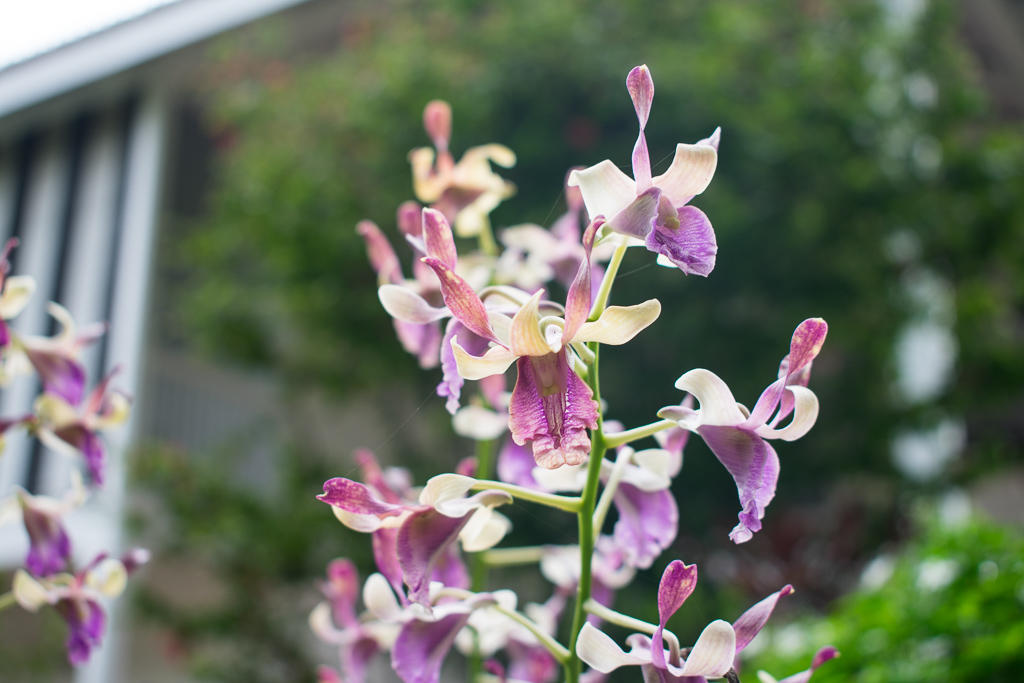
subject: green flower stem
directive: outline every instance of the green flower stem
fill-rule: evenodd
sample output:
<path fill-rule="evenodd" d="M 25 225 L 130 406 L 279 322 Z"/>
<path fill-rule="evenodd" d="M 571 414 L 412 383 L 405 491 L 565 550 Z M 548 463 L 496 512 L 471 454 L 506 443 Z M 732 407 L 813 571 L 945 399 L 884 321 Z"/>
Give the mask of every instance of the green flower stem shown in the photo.
<path fill-rule="evenodd" d="M 663 420 L 643 426 L 620 432 L 605 435 L 605 441 L 608 448 L 612 448 L 653 435 L 677 425 L 675 422 L 668 420 Z"/>
<path fill-rule="evenodd" d="M 492 460 L 495 442 L 492 440 L 476 441 L 477 475 L 484 479 L 489 479 L 493 468 Z M 471 557 L 471 588 L 475 591 L 482 591 L 487 589 L 487 574 L 488 564 L 478 552 Z"/>
<path fill-rule="evenodd" d="M 592 307 L 588 320 L 593 321 L 600 317 L 607 305 L 613 283 L 620 265 L 628 247 L 625 238 L 622 244 L 615 251 L 607 269 Z"/>
<path fill-rule="evenodd" d="M 569 642 L 571 655 L 565 666 L 567 683 L 578 683 L 582 665 L 576 653 L 576 643 L 586 617 L 584 605 L 590 597 L 592 582 L 592 558 L 594 550 L 595 538 L 593 520 L 602 463 L 607 449 L 602 430 L 602 415 L 598 413 L 597 424 L 591 435 L 592 446 L 587 469 L 587 478 L 581 498 L 580 508 L 578 514 L 580 561 L 580 576 Z M 600 389 L 598 372 L 599 356 L 599 344 L 593 342 L 590 347 L 596 357 L 590 369 L 589 382 L 595 400 L 600 404 Z M 613 278 L 617 263 L 614 267 L 610 267 L 605 280 Z M 604 282 L 601 290 L 605 289 Z"/>
<path fill-rule="evenodd" d="M 1 594 L 0 595 L 0 612 L 16 604 L 16 600 L 14 596 L 13 591 Z"/>
<path fill-rule="evenodd" d="M 548 634 L 536 623 L 520 612 L 506 608 L 499 604 L 494 604 L 489 607 L 512 619 L 530 631 L 547 650 L 561 663 L 566 662 L 570 656 L 569 651 Z M 439 596 L 446 596 L 464 600 L 473 597 L 476 593 L 466 590 L 446 587 L 439 592 Z"/>
<path fill-rule="evenodd" d="M 584 606 L 586 611 L 608 622 L 646 634 L 653 635 L 657 629 L 657 625 L 639 620 L 611 609 L 592 599 L 588 599 Z M 662 631 L 664 640 L 668 643 L 673 661 L 679 661 L 680 653 L 680 644 L 677 637 L 671 632 L 666 629 Z"/>
<path fill-rule="evenodd" d="M 507 492 L 517 499 L 533 502 L 572 513 L 579 513 L 582 498 L 562 496 L 537 491 L 507 483 L 490 480 L 479 480 L 471 486 L 473 490 L 498 490 Z"/>
<path fill-rule="evenodd" d="M 495 448 L 495 440 L 482 440 L 476 442 L 476 476 L 485 479 L 490 479 L 494 468 L 493 459 Z M 484 558 L 482 553 L 475 553 L 470 556 L 470 577 L 472 590 L 478 592 L 486 590 L 488 585 L 488 574 L 489 564 Z M 477 645 L 468 659 L 468 664 L 470 675 L 470 680 L 474 680 L 477 674 L 481 672 L 483 659 Z"/>
<path fill-rule="evenodd" d="M 631 459 L 631 453 L 623 450 L 617 457 L 608 480 L 605 485 L 593 516 L 593 527 L 599 535 L 602 528 L 617 488 Z M 607 445 L 607 435 L 605 439 Z"/>
<path fill-rule="evenodd" d="M 486 551 L 479 555 L 486 564 L 491 567 L 533 564 L 540 562 L 547 549 L 545 546 L 533 546 L 531 547 L 518 547 L 493 549 Z"/>

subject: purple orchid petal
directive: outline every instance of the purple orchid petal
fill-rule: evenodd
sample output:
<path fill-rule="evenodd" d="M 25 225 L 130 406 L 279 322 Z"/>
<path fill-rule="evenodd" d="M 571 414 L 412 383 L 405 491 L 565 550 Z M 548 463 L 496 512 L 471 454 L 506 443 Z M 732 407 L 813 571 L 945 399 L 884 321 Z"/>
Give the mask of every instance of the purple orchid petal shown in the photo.
<path fill-rule="evenodd" d="M 74 423 L 53 432 L 57 437 L 72 446 L 82 454 L 93 485 L 100 486 L 104 483 L 105 467 L 105 450 L 101 438 L 94 432 L 86 428 L 80 423 Z"/>
<path fill-rule="evenodd" d="M 441 339 L 440 326 L 438 322 L 432 322 L 423 324 L 411 323 L 397 319 L 393 319 L 393 324 L 398 338 L 404 350 L 417 357 L 420 367 L 424 369 L 431 369 L 437 365 L 441 348 Z"/>
<path fill-rule="evenodd" d="M 445 551 L 439 558 L 435 566 L 431 580 L 440 582 L 447 587 L 466 589 L 470 588 L 471 580 L 466 565 L 462 560 L 458 546 L 454 543 L 446 547 Z"/>
<path fill-rule="evenodd" d="M 623 481 L 615 493 L 613 500 L 619 513 L 619 518 L 614 527 L 613 536 L 618 546 L 623 550 L 626 563 L 640 569 L 649 568 L 655 559 L 675 540 L 678 529 L 678 509 L 674 498 L 669 490 L 647 492 Z"/>
<path fill-rule="evenodd" d="M 345 674 L 344 683 L 364 683 L 366 679 L 366 672 L 372 659 L 381 651 L 377 641 L 367 635 L 361 635 L 352 642 L 344 645 L 340 648 L 340 657 L 343 670 Z"/>
<path fill-rule="evenodd" d="M 797 327 L 792 336 L 789 356 L 788 371 L 789 375 L 797 373 L 814 359 L 819 353 L 827 335 L 828 327 L 826 322 L 820 318 L 806 319 Z"/>
<path fill-rule="evenodd" d="M 347 559 L 336 559 L 329 563 L 327 570 L 327 581 L 321 585 L 321 590 L 328 599 L 331 605 L 333 618 L 336 624 L 351 627 L 358 625 L 358 620 L 356 616 L 356 606 L 360 590 L 358 572 L 353 562 Z"/>
<path fill-rule="evenodd" d="M 431 508 L 426 508 L 413 513 L 402 523 L 397 536 L 397 555 L 405 581 L 409 588 L 409 600 L 429 607 L 429 585 L 434 573 L 434 569 L 451 544 L 458 538 L 459 533 L 469 520 L 473 512 L 457 518 L 448 517 Z"/>
<path fill-rule="evenodd" d="M 317 670 L 317 683 L 344 683 L 339 673 L 330 667 L 326 666 L 319 666 Z"/>
<path fill-rule="evenodd" d="M 736 653 L 738 654 L 747 647 L 764 626 L 771 615 L 779 599 L 794 592 L 793 586 L 787 584 L 783 588 L 751 607 L 739 617 L 733 625 L 736 636 Z"/>
<path fill-rule="evenodd" d="M 706 277 L 714 269 L 717 251 L 716 237 L 709 220 L 701 210 L 691 206 L 683 206 L 678 210 L 675 222 L 670 219 L 667 225 L 658 224 L 646 237 L 645 242 L 648 249 L 665 257 L 687 274 L 694 274 Z"/>
<path fill-rule="evenodd" d="M 366 244 L 368 258 L 372 267 L 377 274 L 379 283 L 401 284 L 403 280 L 400 263 L 393 249 L 387 239 L 374 222 L 367 220 L 358 222 L 356 230 L 363 238 Z"/>
<path fill-rule="evenodd" d="M 750 539 L 755 532 L 760 530 L 765 508 L 774 497 L 779 471 L 778 457 L 773 448 L 763 439 L 750 431 L 730 426 L 701 425 L 696 431 L 735 480 L 743 509 L 739 515 L 739 523 L 729 536 L 736 543 L 741 543 Z"/>
<path fill-rule="evenodd" d="M 488 315 L 483 303 L 479 297 L 469 284 L 449 267 L 437 258 L 428 256 L 422 260 L 434 270 L 439 279 L 443 298 L 451 313 L 470 330 L 479 336 L 491 341 L 499 342 L 491 327 Z"/>
<path fill-rule="evenodd" d="M 534 490 L 543 489 L 531 473 L 536 465 L 533 455 L 532 444 L 528 442 L 523 445 L 516 444 L 512 439 L 507 439 L 499 454 L 496 466 L 498 477 L 501 481 Z"/>
<path fill-rule="evenodd" d="M 66 355 L 49 351 L 30 348 L 26 348 L 26 355 L 41 377 L 45 390 L 59 396 L 73 406 L 77 406 L 81 403 L 84 396 L 86 379 L 84 367 Z"/>
<path fill-rule="evenodd" d="M 422 237 L 422 213 L 423 207 L 417 202 L 413 200 L 408 200 L 399 205 L 396 211 L 396 223 L 401 233 L 406 236 Z"/>
<path fill-rule="evenodd" d="M 371 537 L 374 560 L 379 572 L 385 577 L 402 601 L 406 602 L 405 592 L 403 586 L 403 576 L 397 550 L 398 529 L 385 527 L 373 532 Z"/>
<path fill-rule="evenodd" d="M 57 515 L 48 513 L 34 506 L 29 496 L 21 495 L 23 521 L 30 540 L 30 549 L 25 561 L 26 568 L 38 578 L 64 571 L 71 553 L 70 541 Z"/>
<path fill-rule="evenodd" d="M 447 153 L 452 127 L 452 112 L 450 104 L 442 100 L 432 100 L 425 106 L 423 117 L 423 125 L 439 154 Z"/>
<path fill-rule="evenodd" d="M 90 600 L 77 600 L 65 599 L 57 603 L 56 608 L 68 625 L 68 635 L 65 643 L 69 660 L 72 665 L 78 666 L 84 664 L 89 660 L 92 650 L 100 645 L 104 634 L 106 619 L 104 611 L 96 601 Z"/>
<path fill-rule="evenodd" d="M 412 619 L 402 627 L 392 649 L 392 667 L 397 675 L 406 683 L 438 683 L 440 678 L 440 668 L 458 633 L 467 624 L 470 612 L 451 614 L 433 622 Z"/>
<path fill-rule="evenodd" d="M 654 96 L 654 84 L 649 70 L 645 64 L 633 68 L 629 73 L 626 80 L 627 88 L 633 103 L 641 129 L 644 129 L 648 120 Z"/>
<path fill-rule="evenodd" d="M 517 362 L 518 378 L 510 403 L 510 427 L 513 439 L 520 445 L 532 440 L 534 457 L 538 465 L 550 469 L 555 469 L 565 464 L 576 465 L 585 462 L 590 450 L 590 441 L 586 430 L 595 428 L 597 423 L 597 407 L 591 390 L 569 367 L 568 352 L 564 349 L 558 353 L 544 356 L 519 358 Z"/>
<path fill-rule="evenodd" d="M 11 338 L 10 328 L 4 320 L 0 320 L 0 348 L 6 348 L 10 344 Z"/>
<path fill-rule="evenodd" d="M 582 243 L 584 250 L 585 258 L 580 264 L 576 275 L 568 290 L 564 317 L 565 325 L 562 337 L 563 344 L 569 343 L 589 316 L 592 301 L 591 268 L 590 262 L 592 249 L 597 232 L 604 224 L 604 220 L 598 219 L 589 225 L 584 234 Z"/>
<path fill-rule="evenodd" d="M 653 187 L 639 194 L 634 201 L 616 215 L 608 222 L 614 231 L 641 239 L 645 239 L 653 230 L 656 222 L 661 195 L 661 189 Z"/>
<path fill-rule="evenodd" d="M 427 208 L 422 211 L 422 230 L 427 256 L 436 258 L 452 270 L 456 269 L 457 253 L 451 228 L 447 220 L 441 212 Z"/>
<path fill-rule="evenodd" d="M 667 664 L 665 658 L 662 633 L 669 619 L 682 605 L 695 589 L 697 582 L 697 565 L 685 565 L 681 560 L 675 560 L 666 567 L 659 585 L 658 597 L 659 625 L 651 639 L 651 652 L 653 665 L 660 669 L 667 669 Z"/>
<path fill-rule="evenodd" d="M 633 173 L 638 193 L 645 191 L 652 186 L 651 167 L 648 148 L 644 134 L 644 130 L 648 120 L 654 95 L 654 84 L 649 70 L 645 64 L 631 70 L 627 77 L 627 88 L 632 99 L 639 123 L 640 131 L 632 156 Z"/>
<path fill-rule="evenodd" d="M 389 503 L 383 500 L 371 489 L 365 485 L 345 478 L 334 478 L 324 483 L 324 493 L 317 496 L 319 500 L 346 511 L 363 515 L 390 516 L 397 515 L 405 510 L 406 506 Z"/>
<path fill-rule="evenodd" d="M 807 683 L 811 678 L 813 674 L 820 666 L 829 661 L 840 656 L 839 650 L 832 646 L 824 646 L 817 651 L 812 660 L 811 668 L 783 679 L 777 683 Z"/>
<path fill-rule="evenodd" d="M 481 356 L 488 350 L 488 340 L 472 332 L 456 318 L 452 318 L 449 322 L 441 345 L 440 354 L 442 373 L 442 381 L 437 385 L 436 394 L 441 397 L 447 397 L 446 408 L 450 414 L 454 415 L 460 407 L 461 390 L 466 380 L 459 375 L 454 352 L 451 345 L 452 340 L 457 337 L 459 344 L 469 353 L 474 356 Z"/>
<path fill-rule="evenodd" d="M 506 649 L 509 659 L 509 669 L 508 674 L 510 678 L 528 683 L 553 683 L 558 679 L 561 669 L 559 663 L 549 651 L 540 645 L 527 645 L 515 640 L 509 640 Z"/>

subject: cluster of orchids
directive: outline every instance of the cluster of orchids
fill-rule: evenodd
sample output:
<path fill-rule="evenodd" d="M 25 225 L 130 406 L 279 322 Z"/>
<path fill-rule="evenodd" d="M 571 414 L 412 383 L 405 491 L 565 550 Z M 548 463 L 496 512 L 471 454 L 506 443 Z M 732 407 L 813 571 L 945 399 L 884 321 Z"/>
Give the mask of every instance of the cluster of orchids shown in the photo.
<path fill-rule="evenodd" d="M 61 328 L 52 338 L 20 334 L 9 324 L 26 306 L 36 287 L 30 276 L 10 276 L 9 254 L 18 242 L 10 239 L 0 257 L 0 388 L 19 381 L 38 381 L 42 387 L 30 414 L 0 418 L 0 449 L 6 432 L 16 428 L 24 429 L 53 451 L 75 458 L 82 466 L 73 470 L 68 490 L 60 498 L 33 494 L 16 486 L 12 495 L 0 500 L 0 524 L 22 523 L 30 544 L 23 567 L 15 571 L 10 591 L 0 594 L 0 611 L 18 604 L 32 613 L 51 606 L 67 623 L 66 653 L 73 666 L 87 663 L 93 650 L 101 644 L 107 623 L 102 601 L 122 594 L 129 575 L 150 559 L 147 550 L 133 549 L 116 559 L 102 552 L 78 569 L 75 565 L 71 541 L 63 519 L 86 502 L 92 492 L 104 483 L 106 452 L 101 433 L 122 424 L 129 414 L 130 398 L 109 386 L 117 368 L 104 377 L 87 394 L 87 374 L 81 360 L 82 350 L 105 334 L 105 324 L 99 323 L 77 329 L 68 310 L 52 302 L 47 310 Z M 78 469 L 84 469 L 87 485 Z"/>
<path fill-rule="evenodd" d="M 642 65 L 630 71 L 626 82 L 640 125 L 629 177 L 610 161 L 568 172 L 565 191 L 569 210 L 549 228 L 521 224 L 494 235 L 487 214 L 516 189 L 490 166 L 512 166 L 516 156 L 507 148 L 494 144 L 470 149 L 457 164 L 449 150 L 451 108 L 442 101 L 428 103 L 423 122 L 434 146 L 410 153 L 416 198 L 398 207 L 397 226 L 418 256 L 407 280 L 395 252 L 378 226 L 367 220 L 357 226 L 380 281 L 379 296 L 403 346 L 426 368 L 441 366 L 439 387 L 458 434 L 476 441 L 476 454 L 416 488 L 407 469 L 381 466 L 368 450 L 355 453 L 362 480 L 329 479 L 320 497 L 346 527 L 370 534 L 376 568 L 360 589 L 356 566 L 348 559 L 333 560 L 320 587 L 326 599 L 309 616 L 315 635 L 338 648 L 341 669 L 322 667 L 320 682 L 363 683 L 374 657 L 389 652 L 392 668 L 405 683 L 438 683 L 442 664 L 453 646 L 468 657 L 470 680 L 492 683 L 596 682 L 624 666 L 638 666 L 644 681 L 696 683 L 710 679 L 738 680 L 739 655 L 765 624 L 779 600 L 794 590 L 785 585 L 732 621 L 713 620 L 690 647 L 665 627 L 696 587 L 697 567 L 675 559 L 664 570 L 657 593 L 658 623 L 648 623 L 613 609 L 615 594 L 674 544 L 678 530 L 678 507 L 670 491 L 690 433 L 698 434 L 735 479 L 742 510 L 730 539 L 741 544 L 758 531 L 779 477 L 779 460 L 770 440 L 797 440 L 815 424 L 819 402 L 808 386 L 812 362 L 823 345 L 828 326 L 819 318 L 798 324 L 775 377 L 750 410 L 737 402 L 725 382 L 707 369 L 691 369 L 676 380 L 680 403 L 661 409 L 652 423 L 630 428 L 605 417 L 598 372 L 601 345 L 627 343 L 658 319 L 661 307 L 657 299 L 624 306 L 608 305 L 613 284 L 626 250 L 634 245 L 655 253 L 658 264 L 705 277 L 713 271 L 717 250 L 715 234 L 705 213 L 689 203 L 708 187 L 717 164 L 720 130 L 695 144 L 678 144 L 666 173 L 654 177 L 644 132 L 655 91 L 649 69 Z M 577 516 L 578 543 L 570 546 L 498 547 L 512 524 L 498 509 L 515 501 Z M 487 586 L 490 567 L 535 564 L 553 587 L 547 602 L 519 605 L 516 593 Z M 817 653 L 807 670 L 784 679 L 786 683 L 804 683 L 820 665 L 839 654 L 827 646 Z M 625 649 L 601 628 L 606 623 L 632 630 Z M 476 241 L 476 253 L 457 254 L 455 237 Z M 547 298 L 550 282 L 567 292 L 564 303 Z M 478 395 L 466 401 L 466 380 L 478 382 Z M 508 393 L 506 374 L 514 363 L 517 377 Z M 653 447 L 636 450 L 633 443 L 653 438 Z"/>

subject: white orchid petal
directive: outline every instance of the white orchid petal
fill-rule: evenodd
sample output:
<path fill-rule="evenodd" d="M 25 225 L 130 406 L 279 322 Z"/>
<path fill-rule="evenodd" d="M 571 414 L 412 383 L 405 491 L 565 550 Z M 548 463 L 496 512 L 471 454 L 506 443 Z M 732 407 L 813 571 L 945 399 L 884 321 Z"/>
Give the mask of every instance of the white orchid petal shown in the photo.
<path fill-rule="evenodd" d="M 374 573 L 369 576 L 364 584 L 362 595 L 364 604 L 367 610 L 379 620 L 388 622 L 397 620 L 402 614 L 402 610 L 391 586 L 385 577 L 379 573 Z"/>
<path fill-rule="evenodd" d="M 54 596 L 39 582 L 22 569 L 18 569 L 15 574 L 12 583 L 12 592 L 19 605 L 31 612 L 35 612 L 43 605 L 55 602 Z"/>
<path fill-rule="evenodd" d="M 474 478 L 452 473 L 446 473 L 431 478 L 420 492 L 419 499 L 420 504 L 437 508 L 447 502 L 463 498 L 478 481 Z"/>
<path fill-rule="evenodd" d="M 710 184 L 717 166 L 717 151 L 712 147 L 705 145 L 695 145 L 678 143 L 672 163 L 666 173 L 653 179 L 653 185 L 661 189 L 664 195 L 677 207 L 695 195 L 702 193 Z"/>
<path fill-rule="evenodd" d="M 476 405 L 470 405 L 459 409 L 453 417 L 453 429 L 460 436 L 478 441 L 486 441 L 496 439 L 508 431 L 508 416 Z"/>
<path fill-rule="evenodd" d="M 494 375 L 502 374 L 518 357 L 503 346 L 495 346 L 489 349 L 484 355 L 479 357 L 471 355 L 459 345 L 456 338 L 451 343 L 456 362 L 459 375 L 468 380 L 477 380 Z"/>
<path fill-rule="evenodd" d="M 498 544 L 512 528 L 511 521 L 505 516 L 489 507 L 479 508 L 460 533 L 460 537 L 464 552 L 480 552 L 491 548 Z"/>
<path fill-rule="evenodd" d="M 374 515 L 362 514 L 347 511 L 335 506 L 331 506 L 332 511 L 337 519 L 344 525 L 352 530 L 364 533 L 371 533 L 379 529 L 383 526 L 381 519 Z"/>
<path fill-rule="evenodd" d="M 622 666 L 650 664 L 652 659 L 648 650 L 645 657 L 642 650 L 635 650 L 629 653 L 625 652 L 616 644 L 614 640 L 588 622 L 584 624 L 577 640 L 576 653 L 580 659 L 594 669 L 602 673 L 609 673 Z"/>
<path fill-rule="evenodd" d="M 591 220 L 601 215 L 609 219 L 616 215 L 636 199 L 636 183 L 609 160 L 605 160 L 584 170 L 575 170 L 570 173 L 567 185 L 578 186 L 583 197 L 586 208 Z"/>
<path fill-rule="evenodd" d="M 88 573 L 86 580 L 87 585 L 106 597 L 115 598 L 121 595 L 127 584 L 127 571 L 123 563 L 119 559 L 107 558 L 102 561 Z"/>
<path fill-rule="evenodd" d="M 737 425 L 742 423 L 746 418 L 740 410 L 731 391 L 724 381 L 713 373 L 705 369 L 699 368 L 690 371 L 681 376 L 675 384 L 676 388 L 691 394 L 696 398 L 700 405 L 699 415 L 701 424 L 714 425 Z"/>
<path fill-rule="evenodd" d="M 704 630 L 695 644 L 684 664 L 681 675 L 686 676 L 702 676 L 708 678 L 721 678 L 732 668 L 735 655 L 736 639 L 735 632 L 731 624 L 722 620 L 717 620 L 710 623 Z"/>
<path fill-rule="evenodd" d="M 378 293 L 379 299 L 386 312 L 394 318 L 405 322 L 417 324 L 427 324 L 450 316 L 450 311 L 444 307 L 433 307 L 419 295 L 412 291 L 399 285 L 385 284 L 379 288 Z"/>
<path fill-rule="evenodd" d="M 26 306 L 36 288 L 35 280 L 30 276 L 14 276 L 4 279 L 2 295 L 0 295 L 0 319 L 9 320 L 18 315 Z"/>
<path fill-rule="evenodd" d="M 792 441 L 800 438 L 806 434 L 814 425 L 819 412 L 819 403 L 817 397 L 810 389 L 797 385 L 792 385 L 786 388 L 794 393 L 795 401 L 794 410 L 792 420 L 786 427 L 779 429 L 774 429 L 765 424 L 754 431 L 761 437 L 767 439 L 780 439 L 786 441 Z"/>
<path fill-rule="evenodd" d="M 326 602 L 319 602 L 309 615 L 308 622 L 309 627 L 313 634 L 322 641 L 332 644 L 341 644 L 345 639 L 342 632 L 334 626 L 331 614 L 331 606 Z"/>
<path fill-rule="evenodd" d="M 605 310 L 597 321 L 584 323 L 571 341 L 582 342 L 595 342 L 614 345 L 625 344 L 657 319 L 661 311 L 661 303 L 656 299 L 652 299 L 640 304 L 628 307 L 610 306 Z"/>

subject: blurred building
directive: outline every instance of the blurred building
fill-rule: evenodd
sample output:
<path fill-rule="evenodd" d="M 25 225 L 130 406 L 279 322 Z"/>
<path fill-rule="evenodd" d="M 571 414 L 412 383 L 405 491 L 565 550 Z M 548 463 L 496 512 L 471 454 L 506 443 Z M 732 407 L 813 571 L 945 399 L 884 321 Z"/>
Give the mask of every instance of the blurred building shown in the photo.
<path fill-rule="evenodd" d="M 295 51 L 328 50 L 335 46 L 348 18 L 369 4 L 323 0 L 181 0 L 0 71 L 0 240 L 15 236 L 22 242 L 12 257 L 15 274 L 32 274 L 39 285 L 35 298 L 14 324 L 23 333 L 52 334 L 55 330 L 44 309 L 48 300 L 63 302 L 78 322 L 110 321 L 110 333 L 84 357 L 93 382 L 117 364 L 124 368 L 116 383 L 137 397 L 131 424 L 109 437 L 111 483 L 74 521 L 77 550 L 85 558 L 101 548 L 119 548 L 124 504 L 125 455 L 130 444 L 155 437 L 197 450 L 208 449 L 255 425 L 267 425 L 276 394 L 271 380 L 219 369 L 174 347 L 154 317 L 154 292 L 170 284 L 156 280 L 159 246 L 173 245 L 175 222 L 201 214 L 213 150 L 191 96 L 195 76 L 217 39 L 267 17 L 284 24 Z M 1004 116 L 1024 117 L 1024 4 L 1017 0 L 971 0 L 963 4 L 963 29 Z M 61 494 L 74 464 L 21 435 L 12 435 L 0 464 L 0 497 L 17 484 L 35 492 Z M 115 629 L 102 652 L 76 678 L 82 682 L 134 680 L 123 671 L 138 671 L 124 661 L 137 643 Z M 0 416 L 26 412 L 39 387 L 28 381 L 7 387 L 0 397 Z M 20 528 L 0 528 L 0 568 L 14 566 L 23 559 L 26 541 Z M 273 456 L 273 439 L 266 439 L 251 460 L 259 471 Z M 149 667 L 147 681 L 174 680 Z"/>
<path fill-rule="evenodd" d="M 30 304 L 13 323 L 22 334 L 52 335 L 57 329 L 45 310 L 48 300 L 63 303 L 79 324 L 108 320 L 110 332 L 83 356 L 91 385 L 117 365 L 122 369 L 114 384 L 136 398 L 131 423 L 108 436 L 109 480 L 103 490 L 69 521 L 79 562 L 102 549 L 120 549 L 125 501 L 125 458 L 132 444 L 159 438 L 196 451 L 211 449 L 242 432 L 261 432 L 246 462 L 249 477 L 267 482 L 276 445 L 273 420 L 276 390 L 271 379 L 224 370 L 175 348 L 161 333 L 158 272 L 161 245 L 174 244 L 173 225 L 198 213 L 208 182 L 212 145 L 202 132 L 191 96 L 196 72 L 218 40 L 269 15 L 303 51 L 328 49 L 335 45 L 345 18 L 359 3 L 292 0 L 179 0 L 0 71 L 0 241 L 16 236 L 21 244 L 12 254 L 13 273 L 33 275 L 38 288 Z M 20 433 L 11 433 L 0 466 L 0 498 L 19 485 L 35 493 L 63 495 L 75 463 Z M 151 656 L 115 624 L 104 647 L 76 677 L 79 682 L 138 680 L 139 660 Z M 0 415 L 25 414 L 40 389 L 38 380 L 21 379 L 0 393 Z M 28 546 L 21 526 L 0 526 L 0 570 L 20 566 Z M 177 680 L 169 670 L 166 676 L 146 662 L 147 681 Z"/>

